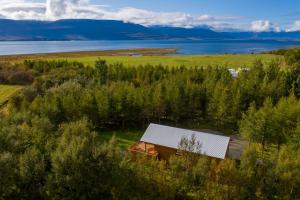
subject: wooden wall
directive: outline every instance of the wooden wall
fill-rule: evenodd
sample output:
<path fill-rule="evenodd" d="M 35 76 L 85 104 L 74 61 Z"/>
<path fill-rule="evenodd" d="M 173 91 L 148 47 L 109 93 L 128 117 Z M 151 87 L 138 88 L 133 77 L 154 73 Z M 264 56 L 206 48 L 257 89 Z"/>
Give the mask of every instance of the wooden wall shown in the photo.
<path fill-rule="evenodd" d="M 153 149 L 158 152 L 158 158 L 161 159 L 165 160 L 169 160 L 169 159 L 172 155 L 176 155 L 177 151 L 177 149 L 175 149 L 158 145 L 156 145 L 148 143 L 142 143 L 141 146 L 144 150 L 146 152 L 148 152 L 148 150 Z M 228 156 L 228 149 L 226 153 L 225 160 Z M 211 158 L 211 159 L 222 160 L 222 159 L 215 158 Z M 145 150 L 146 149 L 146 151 Z"/>
<path fill-rule="evenodd" d="M 161 159 L 168 160 L 171 156 L 176 154 L 177 150 L 175 149 L 170 148 L 157 145 L 155 145 L 155 149 L 158 153 L 159 159 Z"/>

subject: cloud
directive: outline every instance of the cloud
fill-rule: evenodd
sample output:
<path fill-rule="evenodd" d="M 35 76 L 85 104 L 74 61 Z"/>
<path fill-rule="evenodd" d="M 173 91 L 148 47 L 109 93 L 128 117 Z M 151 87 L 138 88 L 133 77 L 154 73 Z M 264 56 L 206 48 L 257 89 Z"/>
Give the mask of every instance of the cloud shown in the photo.
<path fill-rule="evenodd" d="M 121 19 L 125 21 L 140 24 L 147 26 L 158 25 L 168 26 L 169 25 L 181 27 L 193 27 L 206 24 L 210 24 L 211 23 L 219 20 L 211 16 L 205 15 L 197 16 L 193 16 L 189 14 L 178 12 L 156 12 L 140 9 L 130 7 L 126 7 L 119 10 L 115 12 L 109 12 L 104 15 L 104 18 L 110 19 L 114 19 L 116 20 Z"/>
<path fill-rule="evenodd" d="M 216 29 L 230 28 L 232 24 L 231 21 L 235 18 L 229 17 L 219 17 L 207 15 L 205 14 L 196 16 L 181 12 L 157 12 L 129 7 L 121 8 L 116 10 L 104 5 L 96 5 L 89 2 L 89 0 L 48 0 L 44 3 L 40 3 L 30 0 L 0 0 L 0 4 L 5 6 L 0 6 L 0 17 L 11 19 L 29 19 L 46 20 L 71 19 L 103 19 L 120 20 L 140 24 L 145 26 L 160 25 L 166 26 L 191 27 L 206 25 L 211 26 Z"/>
<path fill-rule="evenodd" d="M 287 32 L 300 31 L 300 20 L 296 20 L 292 25 L 291 27 L 286 30 Z"/>
<path fill-rule="evenodd" d="M 30 2 L 23 0 L 0 0 L 1 7 L 0 8 L 0 14 L 1 18 L 18 19 L 39 19 L 43 18 L 45 11 L 45 4 L 41 3 L 36 3 Z"/>
<path fill-rule="evenodd" d="M 280 32 L 280 27 L 275 25 L 274 24 L 267 20 L 256 20 L 258 21 L 253 21 L 251 24 L 251 30 L 257 32 L 266 32 L 271 31 Z"/>
<path fill-rule="evenodd" d="M 213 16 L 205 14 L 201 15 L 193 15 L 182 12 L 158 12 L 130 7 L 126 7 L 118 9 L 113 9 L 108 6 L 92 4 L 89 0 L 43 0 L 46 2 L 37 2 L 37 0 L 0 0 L 0 18 L 17 19 L 15 20 L 24 19 L 47 20 L 70 19 L 103 19 L 118 20 L 149 26 L 157 25 L 183 27 L 188 28 L 200 26 L 208 26 L 217 31 L 228 30 L 250 30 L 258 32 L 271 31 L 280 31 L 280 28 L 269 21 L 258 20 L 251 23 L 251 25 L 238 22 L 238 18 L 232 17 L 225 17 Z"/>
<path fill-rule="evenodd" d="M 70 17 L 74 18 L 75 17 L 78 10 L 78 8 L 82 7 L 89 6 L 89 2 L 86 0 L 47 0 L 46 3 L 46 10 L 45 17 L 48 18 L 58 19 L 59 18 L 66 18 Z"/>

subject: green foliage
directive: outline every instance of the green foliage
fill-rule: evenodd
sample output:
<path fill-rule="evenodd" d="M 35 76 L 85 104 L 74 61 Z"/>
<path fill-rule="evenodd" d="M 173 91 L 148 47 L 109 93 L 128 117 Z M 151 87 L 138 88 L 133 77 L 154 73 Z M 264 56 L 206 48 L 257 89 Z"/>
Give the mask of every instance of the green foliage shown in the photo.
<path fill-rule="evenodd" d="M 108 67 L 105 60 L 97 60 L 95 64 L 96 73 L 96 77 L 98 76 L 100 78 L 100 82 L 101 84 L 105 84 L 107 82 L 108 78 Z"/>
<path fill-rule="evenodd" d="M 0 85 L 0 106 L 4 103 L 9 100 L 10 97 L 23 88 L 22 86 L 14 86 L 4 85 Z"/>
<path fill-rule="evenodd" d="M 300 151 L 298 150 L 292 150 L 288 148 L 290 147 L 284 147 L 280 152 L 278 158 L 278 163 L 275 169 L 275 174 L 279 177 L 280 183 L 278 187 L 278 191 L 282 199 L 295 199 L 300 194 L 299 190 L 300 184 Z"/>
<path fill-rule="evenodd" d="M 286 63 L 289 65 L 295 65 L 299 66 L 300 64 L 300 49 L 295 48 L 295 49 L 288 50 L 284 55 Z"/>
<path fill-rule="evenodd" d="M 240 133 L 246 138 L 253 142 L 261 143 L 264 151 L 265 149 L 265 144 L 277 144 L 278 150 L 283 143 L 284 145 L 288 141 L 298 149 L 298 143 L 296 138 L 299 137 L 298 134 L 297 129 L 300 118 L 300 106 L 299 102 L 293 94 L 289 97 L 281 98 L 277 105 L 273 106 L 271 100 L 268 98 L 260 109 L 256 109 L 254 104 L 252 104 L 246 114 L 244 114 L 243 119 L 240 125 Z"/>
<path fill-rule="evenodd" d="M 62 61 L 28 61 L 13 67 L 35 75 L 34 83 L 12 98 L 8 105 L 7 110 L 0 118 L 0 199 L 160 199 L 237 199 L 300 199 L 299 172 L 300 105 L 299 101 L 300 75 L 299 70 L 295 67 L 284 69 L 275 61 L 268 64 L 256 61 L 250 69 L 242 69 L 235 79 L 225 67 L 180 67 L 152 66 L 126 67 L 121 64 L 108 64 L 100 59 L 94 68 L 85 68 L 82 63 Z M 181 156 L 173 156 L 168 162 L 139 156 L 133 162 L 125 150 L 131 141 L 139 138 L 141 131 L 124 133 L 124 130 L 141 130 L 151 122 L 170 124 L 184 127 L 189 125 L 195 128 L 201 128 L 204 124 L 215 129 L 228 130 L 232 133 L 238 131 L 250 141 L 249 147 L 244 153 L 240 161 L 230 160 L 218 160 L 183 151 L 197 145 L 196 141 L 183 141 Z M 257 147 L 256 143 L 262 143 L 263 151 Z M 115 131 L 117 138 L 110 139 Z M 272 147 L 278 145 L 275 152 Z"/>
<path fill-rule="evenodd" d="M 181 56 L 142 56 L 138 57 L 134 56 L 101 56 L 101 59 L 106 60 L 108 64 L 123 63 L 126 67 L 134 66 L 138 66 L 147 64 L 152 65 L 162 65 L 170 67 L 175 67 L 184 66 L 188 67 L 201 66 L 207 67 L 214 66 L 227 66 L 231 68 L 250 67 L 255 60 L 260 59 L 266 64 L 275 59 L 279 59 L 284 61 L 283 56 L 279 55 L 265 54 L 255 54 L 239 55 L 226 54 L 222 55 L 203 55 Z M 74 58 L 67 58 L 68 62 L 69 61 L 74 61 L 81 62 L 85 64 L 90 66 L 94 66 L 94 64 L 99 58 L 99 56 L 84 57 L 84 56 Z M 62 58 L 61 60 L 65 60 L 66 58 Z"/>
<path fill-rule="evenodd" d="M 17 190 L 18 178 L 17 180 L 18 174 L 17 165 L 17 161 L 14 155 L 10 153 L 6 152 L 6 153 L 1 152 L 0 155 L 0 172 L 1 176 L 0 183 L 0 199 L 2 200 L 10 198 L 14 196 L 18 189 Z"/>
<path fill-rule="evenodd" d="M 244 116 L 244 119 L 241 124 L 240 132 L 247 138 L 251 141 L 253 141 L 261 143 L 264 151 L 264 149 L 266 144 L 271 141 L 274 133 L 273 127 L 274 128 L 272 119 L 273 115 L 272 108 L 272 104 L 271 99 L 267 98 L 263 106 L 260 110 L 256 111 L 253 103 L 252 105 L 248 111 L 247 115 Z"/>

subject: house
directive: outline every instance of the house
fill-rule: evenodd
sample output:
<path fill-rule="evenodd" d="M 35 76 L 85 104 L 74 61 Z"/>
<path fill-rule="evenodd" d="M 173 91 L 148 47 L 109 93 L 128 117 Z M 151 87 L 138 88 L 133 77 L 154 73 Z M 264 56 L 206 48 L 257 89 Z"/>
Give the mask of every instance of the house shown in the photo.
<path fill-rule="evenodd" d="M 156 156 L 161 159 L 168 159 L 172 155 L 176 155 L 180 149 L 179 145 L 183 138 L 188 139 L 194 138 L 194 139 L 199 145 L 201 149 L 195 150 L 186 150 L 195 153 L 199 153 L 214 158 L 225 159 L 229 147 L 230 137 L 195 131 L 172 127 L 154 124 L 150 124 L 149 126 L 140 140 L 140 141 L 131 146 L 129 149 L 132 153 L 141 153 L 145 154 L 149 156 Z"/>
<path fill-rule="evenodd" d="M 228 70 L 230 74 L 231 74 L 233 78 L 237 78 L 240 72 L 241 73 L 243 71 L 249 71 L 249 68 L 241 68 L 237 69 L 229 68 Z"/>
<path fill-rule="evenodd" d="M 230 75 L 231 74 L 233 78 L 237 78 L 239 73 L 239 70 L 236 70 L 231 68 L 227 70 L 229 71 Z"/>

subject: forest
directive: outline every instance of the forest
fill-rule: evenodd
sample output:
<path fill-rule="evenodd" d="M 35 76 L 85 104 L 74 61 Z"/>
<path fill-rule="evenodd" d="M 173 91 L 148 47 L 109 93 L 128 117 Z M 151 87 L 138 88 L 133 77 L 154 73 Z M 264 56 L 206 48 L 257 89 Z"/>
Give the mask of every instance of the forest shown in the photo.
<path fill-rule="evenodd" d="M 12 97 L 5 106 L 6 112 L 1 112 L 0 125 L 0 199 L 144 199 L 212 200 L 277 199 L 300 199 L 300 65 L 299 52 L 295 51 L 285 56 L 287 65 L 283 66 L 277 59 L 267 64 L 258 60 L 253 63 L 251 67 L 242 69 L 237 77 L 233 77 L 225 66 L 194 66 L 169 67 L 157 65 L 125 66 L 121 63 L 109 64 L 104 60 L 98 59 L 91 68 L 79 62 L 64 61 L 28 60 L 21 63 L 0 63 L 0 84 L 20 84 L 25 86 L 21 93 Z M 241 159 L 237 160 L 228 159 L 218 160 L 199 155 L 188 153 L 173 157 L 168 161 L 152 159 L 142 156 L 133 161 L 128 153 L 120 148 L 113 135 L 109 143 L 98 139 L 102 133 L 112 130 L 145 129 L 151 122 L 193 129 L 206 127 L 226 133 L 239 135 L 249 142 Z"/>

